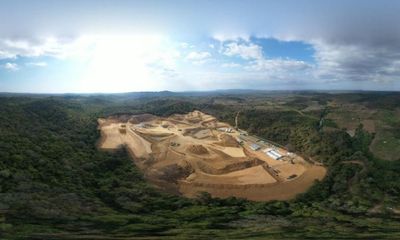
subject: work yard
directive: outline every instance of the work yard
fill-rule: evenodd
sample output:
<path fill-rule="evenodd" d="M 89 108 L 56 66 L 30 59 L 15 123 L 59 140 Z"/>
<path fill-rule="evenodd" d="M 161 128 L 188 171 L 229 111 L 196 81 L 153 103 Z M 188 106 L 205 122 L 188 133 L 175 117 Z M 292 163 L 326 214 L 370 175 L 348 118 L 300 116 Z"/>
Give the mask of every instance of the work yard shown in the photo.
<path fill-rule="evenodd" d="M 132 155 L 134 161 L 149 181 L 157 185 L 162 189 L 177 192 L 188 197 L 194 197 L 200 192 L 206 191 L 217 197 L 226 197 L 235 196 L 260 201 L 291 199 L 299 193 L 306 191 L 316 179 L 322 180 L 326 172 L 324 167 L 312 165 L 293 153 L 289 154 L 285 149 L 274 147 L 276 153 L 282 155 L 282 159 L 275 159 L 267 155 L 263 149 L 254 150 L 251 146 L 255 144 L 256 136 L 247 136 L 243 142 L 241 134 L 227 123 L 220 122 L 212 116 L 195 110 L 186 114 L 177 114 L 164 118 L 147 114 L 119 117 L 113 117 L 98 120 L 102 138 L 100 142 L 100 148 L 107 150 L 126 147 Z"/>

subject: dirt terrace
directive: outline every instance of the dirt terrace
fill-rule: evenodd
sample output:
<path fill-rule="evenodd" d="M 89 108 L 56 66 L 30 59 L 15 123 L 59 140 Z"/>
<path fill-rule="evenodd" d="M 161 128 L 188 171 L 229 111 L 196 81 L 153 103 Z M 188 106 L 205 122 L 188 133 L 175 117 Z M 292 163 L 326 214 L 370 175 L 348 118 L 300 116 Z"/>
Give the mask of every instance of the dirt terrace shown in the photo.
<path fill-rule="evenodd" d="M 214 117 L 197 111 L 182 115 L 176 114 L 166 118 L 154 116 L 149 114 L 113 117 L 98 120 L 102 137 L 99 148 L 111 150 L 125 146 L 132 155 L 135 163 L 144 173 L 146 178 L 155 185 L 164 190 L 189 197 L 194 197 L 200 192 L 205 191 L 216 197 L 225 197 L 236 196 L 258 201 L 281 200 L 290 199 L 307 190 L 316 179 L 322 179 L 326 173 L 326 169 L 320 166 L 315 166 L 306 162 L 300 157 L 292 153 L 288 153 L 283 149 L 271 146 L 284 157 L 279 160 L 275 160 L 263 152 L 264 148 L 254 151 L 249 147 L 254 142 L 251 137 L 237 131 L 227 124 L 217 121 Z"/>

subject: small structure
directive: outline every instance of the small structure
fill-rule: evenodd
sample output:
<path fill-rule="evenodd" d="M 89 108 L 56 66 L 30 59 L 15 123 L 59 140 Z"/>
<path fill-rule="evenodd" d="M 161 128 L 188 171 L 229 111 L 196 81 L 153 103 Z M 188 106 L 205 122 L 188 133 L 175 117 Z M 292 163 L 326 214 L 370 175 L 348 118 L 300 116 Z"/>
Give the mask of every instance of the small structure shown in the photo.
<path fill-rule="evenodd" d="M 296 178 L 298 176 L 295 174 L 293 174 L 288 177 L 286 178 L 289 180 Z"/>
<path fill-rule="evenodd" d="M 173 148 L 174 147 L 180 146 L 180 144 L 175 142 L 171 142 L 170 144 Z"/>
<path fill-rule="evenodd" d="M 283 156 L 280 153 L 273 149 L 267 149 L 263 151 L 265 152 L 265 153 L 272 158 L 276 160 L 280 160 Z"/>
<path fill-rule="evenodd" d="M 218 131 L 229 133 L 230 133 L 234 132 L 232 128 L 228 128 L 222 127 L 224 128 L 218 128 Z"/>
<path fill-rule="evenodd" d="M 126 134 L 126 124 L 121 124 L 119 130 L 120 133 L 122 134 Z"/>
<path fill-rule="evenodd" d="M 247 136 L 248 136 L 248 133 L 246 131 L 239 129 L 238 130 L 240 134 L 240 135 Z"/>
<path fill-rule="evenodd" d="M 236 137 L 236 141 L 240 144 L 244 143 L 243 142 L 243 141 L 240 137 Z"/>
<path fill-rule="evenodd" d="M 256 151 L 260 149 L 261 147 L 258 145 L 254 143 L 250 145 L 250 148 L 254 151 Z"/>

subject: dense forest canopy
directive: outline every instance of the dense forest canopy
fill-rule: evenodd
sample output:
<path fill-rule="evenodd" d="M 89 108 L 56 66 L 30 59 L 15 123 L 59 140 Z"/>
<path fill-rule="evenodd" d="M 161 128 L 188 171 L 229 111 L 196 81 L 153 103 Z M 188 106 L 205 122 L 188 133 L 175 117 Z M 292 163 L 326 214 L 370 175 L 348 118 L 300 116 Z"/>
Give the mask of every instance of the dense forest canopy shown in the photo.
<path fill-rule="evenodd" d="M 322 239 L 341 238 L 400 238 L 400 161 L 396 151 L 400 150 L 400 95 L 396 93 L 357 93 L 263 92 L 230 94 L 226 92 L 193 95 L 171 93 L 155 94 L 91 95 L 87 96 L 73 95 L 44 96 L 38 95 L 0 96 L 0 237 L 8 239 L 19 238 L 54 238 L 58 239 L 81 235 L 93 239 L 108 236 L 124 238 L 150 236 L 168 238 L 239 238 L 250 237 L 267 239 L 308 238 Z M 329 170 L 324 180 L 317 183 L 307 192 L 290 201 L 256 202 L 233 198 L 215 199 L 206 193 L 199 194 L 197 199 L 189 199 L 160 192 L 146 181 L 124 149 L 114 152 L 99 151 L 96 146 L 99 136 L 97 118 L 118 114 L 150 113 L 161 116 L 167 116 L 174 113 L 184 113 L 199 109 L 233 125 L 236 114 L 240 112 L 238 123 L 239 127 L 257 135 L 284 145 L 307 159 L 325 165 Z"/>

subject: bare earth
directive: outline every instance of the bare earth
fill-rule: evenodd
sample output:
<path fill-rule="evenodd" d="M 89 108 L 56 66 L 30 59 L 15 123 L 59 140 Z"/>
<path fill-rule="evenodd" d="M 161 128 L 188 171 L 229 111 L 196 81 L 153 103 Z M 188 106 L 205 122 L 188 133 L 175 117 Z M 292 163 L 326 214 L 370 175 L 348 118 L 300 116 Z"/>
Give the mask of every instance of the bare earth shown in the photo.
<path fill-rule="evenodd" d="M 197 111 L 182 115 L 175 114 L 167 118 L 157 117 L 149 114 L 114 117 L 98 120 L 102 138 L 100 142 L 100 148 L 108 150 L 126 147 L 132 155 L 135 163 L 144 173 L 146 178 L 161 189 L 189 197 L 194 197 L 200 192 L 208 192 L 215 197 L 226 197 L 235 196 L 257 201 L 282 200 L 290 199 L 307 190 L 317 179 L 321 180 L 326 174 L 326 169 L 321 166 L 316 166 L 306 162 L 300 157 L 283 149 L 269 145 L 283 156 L 280 160 L 276 160 L 263 153 L 264 146 L 256 152 L 249 147 L 253 142 L 254 136 L 245 137 L 226 123 L 218 122 L 214 117 Z M 243 141 L 239 144 L 240 137 Z"/>

